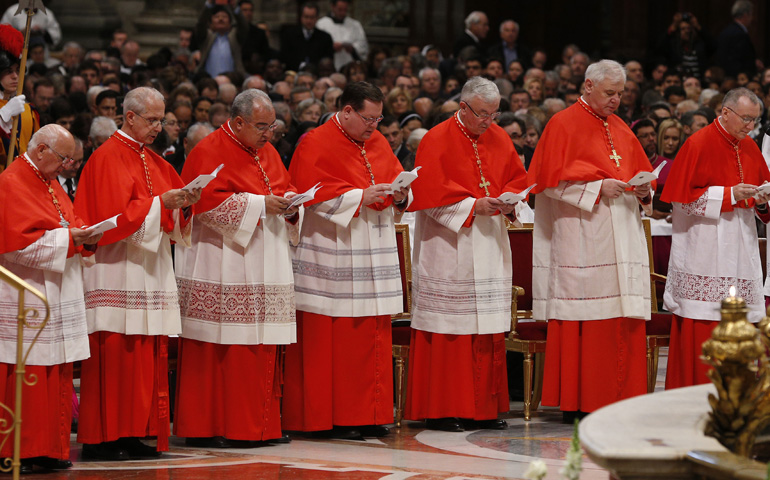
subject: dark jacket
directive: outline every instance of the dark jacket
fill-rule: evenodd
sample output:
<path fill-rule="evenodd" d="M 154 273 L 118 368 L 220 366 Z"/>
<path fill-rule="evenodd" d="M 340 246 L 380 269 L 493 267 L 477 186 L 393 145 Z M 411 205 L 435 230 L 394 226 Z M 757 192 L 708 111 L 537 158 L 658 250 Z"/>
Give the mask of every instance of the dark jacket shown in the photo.
<path fill-rule="evenodd" d="M 305 39 L 301 25 L 291 25 L 283 28 L 281 32 L 281 59 L 288 70 L 299 70 L 299 66 L 304 62 L 308 62 L 314 65 L 318 65 L 319 60 L 326 57 L 334 59 L 334 55 L 333 42 L 331 37 L 328 33 L 316 28 L 313 31 L 309 39 Z"/>

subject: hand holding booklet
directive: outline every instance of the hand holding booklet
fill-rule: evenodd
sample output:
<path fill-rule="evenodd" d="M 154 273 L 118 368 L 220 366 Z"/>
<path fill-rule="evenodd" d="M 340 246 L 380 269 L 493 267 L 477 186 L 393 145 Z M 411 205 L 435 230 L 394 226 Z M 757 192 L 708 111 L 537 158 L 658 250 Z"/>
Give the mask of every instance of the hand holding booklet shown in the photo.
<path fill-rule="evenodd" d="M 638 173 L 627 182 L 628 185 L 633 186 L 637 186 L 645 184 L 657 179 L 662 169 L 667 163 L 667 161 L 662 161 L 654 171 L 650 172 L 645 171 L 641 171 Z"/>
<path fill-rule="evenodd" d="M 770 182 L 764 184 L 757 187 L 756 193 L 754 197 L 758 194 L 770 194 Z"/>
<path fill-rule="evenodd" d="M 527 195 L 538 183 L 534 183 L 523 191 L 519 193 L 506 192 L 499 196 L 497 199 L 509 205 L 513 205 L 520 201 L 524 199 Z"/>
<path fill-rule="evenodd" d="M 291 203 L 286 208 L 289 209 L 295 206 L 301 205 L 306 202 L 313 199 L 316 192 L 322 188 L 320 182 L 302 194 L 298 194 L 294 196 L 290 199 Z"/>
<path fill-rule="evenodd" d="M 204 188 L 214 179 L 224 166 L 224 164 L 220 164 L 211 174 L 204 174 L 200 175 L 184 187 L 182 189 L 186 191 L 191 191 L 197 188 Z"/>
<path fill-rule="evenodd" d="M 90 236 L 102 233 L 117 227 L 117 218 L 121 215 L 119 214 L 98 223 L 83 229 L 86 232 L 90 234 Z"/>
<path fill-rule="evenodd" d="M 412 182 L 418 178 L 417 172 L 421 167 L 419 166 L 411 171 L 407 171 L 401 172 L 391 184 L 391 189 L 385 192 L 387 194 L 392 194 L 396 191 L 409 186 Z"/>

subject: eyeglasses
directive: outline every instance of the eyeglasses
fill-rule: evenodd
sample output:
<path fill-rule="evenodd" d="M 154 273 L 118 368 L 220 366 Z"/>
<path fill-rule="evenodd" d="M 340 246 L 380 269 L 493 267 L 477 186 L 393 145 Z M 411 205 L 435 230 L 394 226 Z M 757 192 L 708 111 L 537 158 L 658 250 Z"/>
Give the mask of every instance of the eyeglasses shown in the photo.
<path fill-rule="evenodd" d="M 476 113 L 470 105 L 470 104 L 463 102 L 468 107 L 475 117 L 476 117 L 482 120 L 487 120 L 489 119 L 494 120 L 498 118 L 501 114 L 502 113 L 498 111 L 491 114 L 481 114 Z"/>
<path fill-rule="evenodd" d="M 383 119 L 385 115 L 381 115 L 378 117 L 373 117 L 369 118 L 362 115 L 357 111 L 354 110 L 362 119 L 367 125 L 371 125 L 380 123 Z"/>
<path fill-rule="evenodd" d="M 750 117 L 740 116 L 736 111 L 729 107 L 725 106 L 724 108 L 725 108 L 731 111 L 736 114 L 740 118 L 744 125 L 748 125 L 753 122 L 755 123 L 755 124 L 759 122 L 761 117 Z"/>
<path fill-rule="evenodd" d="M 138 116 L 146 121 L 152 128 L 156 128 L 160 125 L 162 127 L 166 126 L 167 122 L 166 118 L 161 119 L 157 119 L 151 120 L 146 118 L 139 114 L 135 112 L 132 113 L 134 113 Z"/>
<path fill-rule="evenodd" d="M 277 121 L 274 121 L 272 124 L 259 126 L 250 123 L 244 120 L 244 124 L 245 123 L 251 126 L 257 130 L 258 132 L 263 133 L 269 129 L 270 131 L 274 131 L 278 126 Z"/>
<path fill-rule="evenodd" d="M 44 144 L 44 145 L 57 155 L 60 159 L 61 163 L 64 165 L 72 164 L 74 163 L 74 159 L 63 155 L 58 152 L 48 144 Z"/>

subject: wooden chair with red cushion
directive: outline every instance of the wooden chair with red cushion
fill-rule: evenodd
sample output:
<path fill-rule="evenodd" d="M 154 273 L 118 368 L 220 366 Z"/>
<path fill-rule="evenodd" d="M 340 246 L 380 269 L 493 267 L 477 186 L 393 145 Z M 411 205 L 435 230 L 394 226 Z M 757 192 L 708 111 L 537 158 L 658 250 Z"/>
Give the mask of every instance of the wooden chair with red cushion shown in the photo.
<path fill-rule="evenodd" d="M 647 217 L 642 220 L 646 239 L 650 269 L 651 307 L 651 320 L 645 324 L 647 345 L 647 387 L 648 393 L 652 393 L 655 387 L 658 369 L 660 347 L 668 347 L 670 342 L 670 333 L 672 321 L 672 314 L 668 312 L 659 312 L 658 305 L 656 284 L 662 284 L 665 288 L 666 277 L 655 272 L 650 221 Z"/>
<path fill-rule="evenodd" d="M 403 295 L 403 311 L 392 316 L 392 352 L 395 362 L 395 388 L 396 402 L 395 423 L 397 427 L 401 427 L 406 396 L 407 375 L 411 329 L 410 325 L 411 313 L 411 281 L 412 275 L 409 227 L 405 224 L 396 224 L 396 236 Z"/>
<path fill-rule="evenodd" d="M 506 350 L 514 352 L 518 352 L 524 355 L 523 373 L 524 379 L 524 418 L 528 421 L 531 417 L 531 412 L 537 410 L 541 399 L 544 367 L 544 356 L 547 332 L 547 321 L 519 322 L 520 319 L 532 319 L 532 272 L 533 224 L 525 224 L 521 227 L 516 227 L 510 224 L 508 228 L 509 239 L 512 251 L 513 277 L 511 317 L 511 330 L 506 340 Z"/>

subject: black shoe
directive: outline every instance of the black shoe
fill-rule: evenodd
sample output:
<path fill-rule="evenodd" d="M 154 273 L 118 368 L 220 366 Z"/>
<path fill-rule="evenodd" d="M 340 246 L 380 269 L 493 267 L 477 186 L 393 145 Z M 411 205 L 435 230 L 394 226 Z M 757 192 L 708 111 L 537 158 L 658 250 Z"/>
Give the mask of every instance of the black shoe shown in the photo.
<path fill-rule="evenodd" d="M 367 425 L 358 427 L 363 437 L 372 437 L 379 438 L 387 436 L 390 432 L 389 428 L 381 425 Z"/>
<path fill-rule="evenodd" d="M 118 445 L 117 442 L 105 442 L 97 444 L 83 444 L 82 453 L 82 457 L 85 458 L 114 461 L 130 460 L 129 452 L 124 448 Z"/>
<path fill-rule="evenodd" d="M 185 441 L 186 446 L 201 448 L 233 448 L 229 440 L 222 436 L 215 436 L 213 437 L 187 437 Z"/>
<path fill-rule="evenodd" d="M 574 424 L 575 420 L 580 421 L 590 413 L 588 412 L 582 412 L 584 411 L 563 411 L 563 417 L 562 424 Z"/>
<path fill-rule="evenodd" d="M 21 462 L 19 469 L 19 473 L 22 475 L 31 474 L 34 472 L 34 468 L 31 459 L 22 459 Z M 10 471 L 6 473 L 11 473 L 11 471 Z"/>
<path fill-rule="evenodd" d="M 283 433 L 281 437 L 273 439 L 268 440 L 268 443 L 273 444 L 286 444 L 291 443 L 292 439 L 291 438 L 288 434 L 284 433 Z"/>
<path fill-rule="evenodd" d="M 141 458 L 156 458 L 162 456 L 161 452 L 157 451 L 156 447 L 150 446 L 143 443 L 137 438 L 133 437 L 125 437 L 118 440 L 117 442 L 120 447 L 126 450 L 132 459 Z"/>
<path fill-rule="evenodd" d="M 502 419 L 480 420 L 462 419 L 462 424 L 466 430 L 502 430 L 506 429 L 508 425 L 506 421 Z"/>
<path fill-rule="evenodd" d="M 72 462 L 68 460 L 65 460 L 48 457 L 37 457 L 29 459 L 32 465 L 36 465 L 43 468 L 51 470 L 62 470 L 70 468 L 73 466 Z"/>
<path fill-rule="evenodd" d="M 354 427 L 340 426 L 335 426 L 333 429 L 324 431 L 315 432 L 315 436 L 319 438 L 353 440 L 364 440 L 360 430 Z"/>
<path fill-rule="evenodd" d="M 460 432 L 464 431 L 464 427 L 460 422 L 458 418 L 452 417 L 443 417 L 445 418 L 431 419 L 426 419 L 426 428 L 433 430 L 436 430 L 450 432 Z"/>

